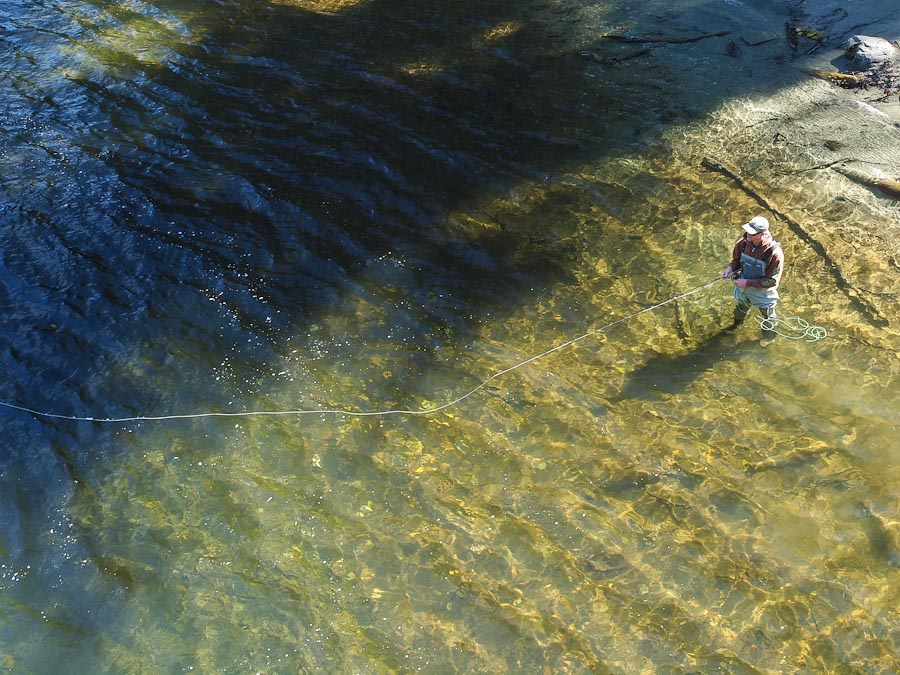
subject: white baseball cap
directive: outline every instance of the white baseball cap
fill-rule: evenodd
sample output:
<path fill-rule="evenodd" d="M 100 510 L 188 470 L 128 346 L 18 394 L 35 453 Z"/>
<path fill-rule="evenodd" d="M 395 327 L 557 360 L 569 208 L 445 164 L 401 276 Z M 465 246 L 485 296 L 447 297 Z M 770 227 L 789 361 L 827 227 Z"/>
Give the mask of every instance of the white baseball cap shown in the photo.
<path fill-rule="evenodd" d="M 753 235 L 769 230 L 769 221 L 764 217 L 760 216 L 756 216 L 742 226 L 747 233 Z"/>

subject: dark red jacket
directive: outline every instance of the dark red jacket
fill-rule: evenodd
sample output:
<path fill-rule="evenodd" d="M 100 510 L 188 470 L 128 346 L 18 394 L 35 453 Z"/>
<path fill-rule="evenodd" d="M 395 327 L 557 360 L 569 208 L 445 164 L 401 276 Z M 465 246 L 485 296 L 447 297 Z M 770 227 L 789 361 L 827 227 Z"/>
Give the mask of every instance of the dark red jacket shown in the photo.
<path fill-rule="evenodd" d="M 744 234 L 736 243 L 733 249 L 731 264 L 731 269 L 737 271 L 741 265 L 740 261 L 742 252 L 751 257 L 766 261 L 766 270 L 764 276 L 760 278 L 747 280 L 747 286 L 766 289 L 771 288 L 777 288 L 783 272 L 784 264 L 784 255 L 780 245 L 769 237 L 765 243 L 755 247 L 748 241 L 748 235 Z"/>

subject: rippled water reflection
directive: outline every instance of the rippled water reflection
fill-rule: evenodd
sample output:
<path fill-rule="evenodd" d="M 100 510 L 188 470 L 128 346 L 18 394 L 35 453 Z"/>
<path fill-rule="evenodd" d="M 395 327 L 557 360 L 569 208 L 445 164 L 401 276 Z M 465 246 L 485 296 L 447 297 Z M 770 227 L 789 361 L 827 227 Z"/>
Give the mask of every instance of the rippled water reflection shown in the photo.
<path fill-rule="evenodd" d="M 0 664 L 12 672 L 182 672 L 887 673 L 896 670 L 900 549 L 895 436 L 898 371 L 896 326 L 868 327 L 796 234 L 783 227 L 780 236 L 791 256 L 784 306 L 828 327 L 833 338 L 817 344 L 785 341 L 763 350 L 751 325 L 731 333 L 727 286 L 667 305 L 495 381 L 458 406 L 427 417 L 263 417 L 102 426 L 3 413 Z M 616 9 L 563 3 L 399 7 L 373 0 L 355 3 L 37 3 L 3 9 L 3 243 L 0 269 L 3 399 L 70 416 L 105 416 L 332 407 L 366 410 L 439 405 L 525 357 L 714 278 L 724 265 L 740 218 L 756 205 L 726 180 L 714 179 L 684 158 L 699 151 L 696 137 L 660 140 L 654 129 L 698 114 L 635 64 L 631 75 L 598 66 L 577 31 L 616 27 Z"/>

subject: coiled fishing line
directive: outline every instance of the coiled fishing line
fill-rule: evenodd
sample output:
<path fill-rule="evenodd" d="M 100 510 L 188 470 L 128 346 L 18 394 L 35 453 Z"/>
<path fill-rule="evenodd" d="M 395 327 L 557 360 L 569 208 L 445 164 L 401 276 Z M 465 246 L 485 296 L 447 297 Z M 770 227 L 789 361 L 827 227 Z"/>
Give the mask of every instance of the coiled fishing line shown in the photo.
<path fill-rule="evenodd" d="M 394 415 L 429 415 L 455 406 L 473 395 L 498 378 L 554 353 L 638 316 L 697 293 L 721 280 L 717 278 L 660 302 L 634 312 L 558 344 L 546 350 L 496 372 L 468 391 L 441 404 L 416 410 L 410 409 L 358 410 L 335 408 L 279 410 L 258 410 L 235 412 L 207 412 L 146 416 L 100 417 L 68 415 L 44 411 L 0 400 L 0 406 L 28 413 L 41 418 L 106 423 L 121 423 L 151 421 L 182 420 L 210 418 L 227 418 L 277 416 L 334 415 L 354 417 L 378 417 Z M 826 336 L 824 329 L 807 325 L 806 335 L 815 336 L 807 341 L 822 339 Z"/>
<path fill-rule="evenodd" d="M 794 340 L 798 340 L 802 339 L 810 343 L 825 339 L 827 336 L 827 330 L 823 327 L 809 324 L 809 322 L 798 316 L 789 317 L 785 319 L 775 318 L 764 318 L 759 316 L 753 315 L 763 331 L 770 331 L 784 338 Z M 777 329 L 782 326 L 791 333 L 786 333 Z"/>

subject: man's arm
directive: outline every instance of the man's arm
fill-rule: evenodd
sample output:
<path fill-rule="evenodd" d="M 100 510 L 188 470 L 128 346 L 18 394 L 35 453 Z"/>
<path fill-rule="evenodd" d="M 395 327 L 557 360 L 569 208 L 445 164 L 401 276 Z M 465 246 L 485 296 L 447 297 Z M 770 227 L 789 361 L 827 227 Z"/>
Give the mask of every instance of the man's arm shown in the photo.
<path fill-rule="evenodd" d="M 743 247 L 743 237 L 735 245 L 732 252 L 732 258 L 730 263 L 722 273 L 722 278 L 725 279 L 730 277 L 735 272 L 740 269 L 740 258 Z"/>

